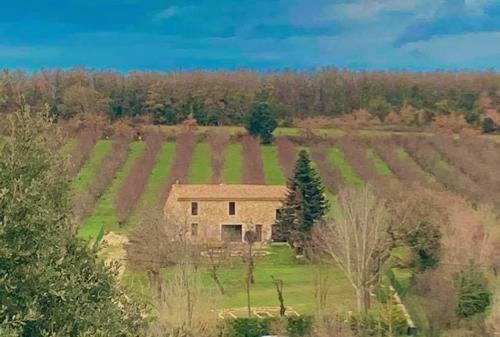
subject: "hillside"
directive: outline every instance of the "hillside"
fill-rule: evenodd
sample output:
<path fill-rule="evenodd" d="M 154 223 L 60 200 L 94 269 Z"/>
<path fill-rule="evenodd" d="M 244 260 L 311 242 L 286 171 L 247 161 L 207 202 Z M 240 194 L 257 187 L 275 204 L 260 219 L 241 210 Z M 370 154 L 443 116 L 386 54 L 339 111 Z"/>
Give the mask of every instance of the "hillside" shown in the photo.
<path fill-rule="evenodd" d="M 234 184 L 239 183 L 262 184 L 284 184 L 293 168 L 298 150 L 305 149 L 310 153 L 327 189 L 327 193 L 333 206 L 331 215 L 335 216 L 335 196 L 344 185 L 359 186 L 370 184 L 379 196 L 390 200 L 403 193 L 429 191 L 451 216 L 453 227 L 464 228 L 469 222 L 480 221 L 482 205 L 492 205 L 492 212 L 498 216 L 500 207 L 500 177 L 497 172 L 500 162 L 500 145 L 494 137 L 445 135 L 425 133 L 398 133 L 375 131 L 318 130 L 304 135 L 297 129 L 277 129 L 274 145 L 264 146 L 244 134 L 240 128 L 199 128 L 193 133 L 169 127 L 145 133 L 144 140 L 129 142 L 126 156 L 102 195 L 97 195 L 89 203 L 96 206 L 80 224 L 79 236 L 88 239 L 95 239 L 101 230 L 126 235 L 137 226 L 144 210 L 163 206 L 172 183 Z M 83 193 L 99 182 L 106 156 L 111 156 L 109 141 L 98 140 L 89 152 L 88 159 L 75 177 L 74 186 L 75 193 Z M 143 296 L 147 281 L 139 273 L 127 271 L 123 281 Z M 312 312 L 312 303 L 291 297 L 291 301 L 295 308 Z M 495 238 L 500 239 L 500 223 L 483 227 Z M 225 301 L 224 307 L 243 307 L 244 299 Z M 78 137 L 69 140 L 74 152 L 78 150 Z M 232 283 L 230 275 L 238 275 L 237 271 L 228 270 L 226 282 Z M 269 306 L 275 304 L 272 296 L 260 304 Z M 208 278 L 206 284 L 210 289 L 213 285 Z M 414 303 L 412 309 L 420 307 Z"/>

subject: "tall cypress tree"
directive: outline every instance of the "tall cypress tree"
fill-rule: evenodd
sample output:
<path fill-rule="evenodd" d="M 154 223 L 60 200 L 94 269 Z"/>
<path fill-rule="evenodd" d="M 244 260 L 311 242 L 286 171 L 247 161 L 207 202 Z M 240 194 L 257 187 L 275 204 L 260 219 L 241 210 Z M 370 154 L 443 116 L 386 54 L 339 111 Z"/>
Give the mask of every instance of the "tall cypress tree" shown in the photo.
<path fill-rule="evenodd" d="M 296 164 L 293 175 L 289 180 L 287 185 L 288 189 L 288 193 L 287 197 L 279 211 L 277 219 L 277 225 L 281 232 L 291 244 L 296 244 L 297 241 L 302 241 L 310 233 L 315 222 L 325 215 L 328 209 L 329 205 L 324 192 L 324 187 L 316 170 L 312 167 L 308 152 L 301 150 Z"/>

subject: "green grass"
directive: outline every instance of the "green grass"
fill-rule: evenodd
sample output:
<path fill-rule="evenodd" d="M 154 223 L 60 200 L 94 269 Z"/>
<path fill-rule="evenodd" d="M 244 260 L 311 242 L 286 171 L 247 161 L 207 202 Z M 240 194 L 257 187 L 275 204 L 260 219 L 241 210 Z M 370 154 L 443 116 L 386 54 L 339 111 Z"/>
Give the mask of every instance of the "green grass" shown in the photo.
<path fill-rule="evenodd" d="M 305 315 L 314 313 L 316 309 L 316 303 L 314 295 L 315 289 L 315 276 L 320 269 L 323 276 L 328 274 L 328 287 L 327 311 L 334 313 L 345 313 L 355 308 L 355 294 L 349 282 L 339 268 L 334 265 L 317 265 L 307 264 L 296 259 L 293 250 L 287 245 L 272 245 L 269 249 L 269 255 L 256 258 L 255 267 L 255 284 L 251 286 L 251 307 L 279 307 L 276 291 L 271 276 L 284 281 L 284 298 L 286 306 L 291 306 L 301 314 Z M 225 290 L 225 295 L 218 295 L 216 303 L 220 303 L 219 309 L 234 309 L 246 307 L 247 299 L 245 283 L 246 266 L 239 257 L 235 257 L 233 262 L 228 266 L 219 268 L 218 275 Z M 145 273 L 136 271 L 126 270 L 121 281 L 132 295 L 143 300 L 151 298 L 151 290 Z M 206 267 L 201 267 L 200 281 L 202 293 L 211 294 L 218 294 L 216 284 L 210 276 Z M 163 277 L 168 280 L 173 276 L 173 272 L 170 268 L 163 271 Z"/>
<path fill-rule="evenodd" d="M 373 164 L 378 174 L 384 176 L 391 176 L 392 172 L 389 167 L 373 150 L 374 149 L 368 149 L 367 151 L 367 155 L 369 159 Z"/>
<path fill-rule="evenodd" d="M 163 145 L 158 158 L 153 168 L 144 192 L 141 197 L 142 203 L 152 204 L 159 201 L 161 191 L 163 187 L 166 183 L 168 179 L 173 162 L 176 146 L 175 142 L 167 142 L 163 144 Z"/>
<path fill-rule="evenodd" d="M 117 217 L 115 213 L 113 202 L 131 169 L 143 152 L 145 148 L 145 142 L 134 142 L 130 144 L 127 160 L 117 173 L 113 181 L 111 186 L 99 200 L 92 215 L 84 222 L 79 232 L 79 236 L 87 239 L 96 237 L 100 229 L 101 225 L 104 225 L 106 231 L 119 231 L 119 226 Z"/>
<path fill-rule="evenodd" d="M 262 146 L 261 148 L 265 174 L 266 184 L 275 185 L 282 185 L 286 184 L 286 178 L 278 159 L 277 146 Z"/>
<path fill-rule="evenodd" d="M 239 143 L 232 143 L 227 146 L 225 154 L 224 168 L 222 174 L 223 178 L 223 182 L 229 184 L 241 184 L 243 177 L 243 162 L 242 145 Z"/>
<path fill-rule="evenodd" d="M 212 165 L 210 155 L 210 147 L 208 143 L 204 142 L 197 144 L 193 155 L 193 159 L 189 173 L 188 178 L 189 183 L 196 184 L 205 184 L 210 183 L 212 176 Z"/>
<path fill-rule="evenodd" d="M 346 184 L 358 187 L 362 186 L 364 184 L 362 180 L 358 177 L 352 168 L 348 163 L 345 158 L 343 151 L 338 148 L 333 148 L 328 152 L 327 157 L 329 160 L 339 171 Z"/>
<path fill-rule="evenodd" d="M 73 190 L 78 193 L 86 189 L 91 186 L 96 177 L 99 172 L 100 165 L 106 156 L 111 152 L 112 148 L 112 141 L 108 140 L 99 140 L 94 147 L 88 159 L 85 164 L 80 171 L 76 178 L 72 183 Z"/>

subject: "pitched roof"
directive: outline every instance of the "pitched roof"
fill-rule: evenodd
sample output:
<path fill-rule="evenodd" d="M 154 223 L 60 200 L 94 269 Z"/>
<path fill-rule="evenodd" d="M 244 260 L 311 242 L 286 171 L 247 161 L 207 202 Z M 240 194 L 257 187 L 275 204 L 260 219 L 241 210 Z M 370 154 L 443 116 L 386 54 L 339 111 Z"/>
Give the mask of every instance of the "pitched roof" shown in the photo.
<path fill-rule="evenodd" d="M 171 193 L 177 196 L 177 200 L 181 201 L 192 200 L 199 200 L 222 201 L 229 200 L 234 201 L 238 200 L 253 201 L 280 201 L 286 199 L 287 190 L 286 186 L 282 185 L 226 185 L 222 184 L 216 185 L 202 185 L 180 184 L 173 184 Z"/>

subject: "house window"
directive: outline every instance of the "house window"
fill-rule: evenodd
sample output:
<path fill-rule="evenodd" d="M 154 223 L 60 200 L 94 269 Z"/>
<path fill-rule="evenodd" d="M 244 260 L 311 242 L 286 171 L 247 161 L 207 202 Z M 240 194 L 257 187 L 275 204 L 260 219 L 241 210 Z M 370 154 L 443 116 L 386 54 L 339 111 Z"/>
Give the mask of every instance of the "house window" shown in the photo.
<path fill-rule="evenodd" d="M 192 202 L 191 205 L 191 214 L 194 215 L 198 215 L 198 203 L 196 202 Z"/>
<path fill-rule="evenodd" d="M 192 223 L 191 226 L 191 236 L 197 236 L 198 234 L 198 223 Z"/>
<path fill-rule="evenodd" d="M 262 226 L 263 225 L 259 224 L 255 226 L 256 240 L 257 241 L 259 242 L 262 241 Z"/>
<path fill-rule="evenodd" d="M 281 209 L 276 209 L 275 217 L 276 221 L 278 219 L 280 219 L 281 211 Z"/>
<path fill-rule="evenodd" d="M 229 215 L 235 215 L 236 211 L 235 206 L 235 202 L 229 202 Z"/>

